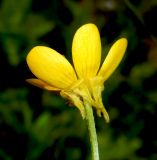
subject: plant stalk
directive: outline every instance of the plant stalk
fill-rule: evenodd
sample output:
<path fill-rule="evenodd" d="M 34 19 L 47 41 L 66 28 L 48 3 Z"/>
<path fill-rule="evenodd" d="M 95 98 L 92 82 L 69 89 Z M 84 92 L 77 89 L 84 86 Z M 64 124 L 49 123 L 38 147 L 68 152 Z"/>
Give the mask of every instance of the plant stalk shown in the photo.
<path fill-rule="evenodd" d="M 97 136 L 96 132 L 95 123 L 94 119 L 92 106 L 87 102 L 84 102 L 85 105 L 86 115 L 87 124 L 89 132 L 90 141 L 91 145 L 92 159 L 93 160 L 99 160 L 99 152 L 98 147 Z"/>

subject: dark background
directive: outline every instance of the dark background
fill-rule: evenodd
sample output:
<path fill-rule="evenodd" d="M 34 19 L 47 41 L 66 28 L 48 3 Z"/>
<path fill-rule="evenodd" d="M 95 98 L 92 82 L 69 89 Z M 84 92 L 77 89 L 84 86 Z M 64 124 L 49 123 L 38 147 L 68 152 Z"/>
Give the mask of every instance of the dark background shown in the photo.
<path fill-rule="evenodd" d="M 157 119 L 157 71 L 157 26 L 156 22 L 157 14 L 157 0 L 55 0 L 0 0 L 0 159 L 5 160 L 86 160 L 90 160 L 90 146 L 86 122 L 82 119 L 78 110 L 74 107 L 69 107 L 66 101 L 57 95 L 37 88 L 26 83 L 25 79 L 33 77 L 27 66 L 25 59 L 27 54 L 31 48 L 37 45 L 46 45 L 56 50 L 67 57 L 71 62 L 71 51 L 72 39 L 75 32 L 81 25 L 91 22 L 96 24 L 100 31 L 103 49 L 102 56 L 105 57 L 110 46 L 120 37 L 126 37 L 128 40 L 128 47 L 124 58 L 119 67 L 105 84 L 105 89 L 103 93 L 103 100 L 111 119 L 110 123 L 106 124 L 103 118 L 98 118 L 95 114 L 96 125 L 98 136 L 101 160 L 157 160 L 157 131 L 156 127 Z"/>

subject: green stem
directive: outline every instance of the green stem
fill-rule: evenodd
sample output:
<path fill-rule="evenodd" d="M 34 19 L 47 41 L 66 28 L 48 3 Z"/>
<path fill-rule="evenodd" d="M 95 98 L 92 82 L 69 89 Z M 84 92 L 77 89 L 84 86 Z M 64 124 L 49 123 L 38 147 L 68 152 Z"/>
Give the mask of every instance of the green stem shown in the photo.
<path fill-rule="evenodd" d="M 95 123 L 94 119 L 92 106 L 87 102 L 84 102 L 85 106 L 86 113 L 86 117 L 89 133 L 91 146 L 92 156 L 92 160 L 99 160 L 99 152 L 98 147 L 97 136 L 96 132 Z"/>
<path fill-rule="evenodd" d="M 144 27 L 145 25 L 143 18 L 139 12 L 138 11 L 136 7 L 128 0 L 124 0 L 124 1 L 126 5 L 133 13 L 141 23 Z M 150 36 L 154 43 L 157 44 L 157 39 L 154 35 L 150 33 Z"/>
<path fill-rule="evenodd" d="M 144 21 L 141 15 L 141 13 L 140 15 L 136 7 L 128 0 L 124 0 L 124 2 L 128 8 L 132 11 L 139 21 L 144 25 Z"/>

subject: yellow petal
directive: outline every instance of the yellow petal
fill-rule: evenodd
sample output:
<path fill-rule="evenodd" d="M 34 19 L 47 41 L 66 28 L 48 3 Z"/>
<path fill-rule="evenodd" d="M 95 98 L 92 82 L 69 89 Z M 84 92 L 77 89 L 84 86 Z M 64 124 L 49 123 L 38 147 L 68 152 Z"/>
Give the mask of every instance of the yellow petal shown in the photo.
<path fill-rule="evenodd" d="M 77 79 L 76 75 L 73 68 L 70 63 L 66 60 L 66 58 L 54 50 L 50 48 L 42 46 L 36 46 L 38 47 L 34 47 L 29 53 L 27 57 L 27 62 L 30 69 L 35 76 L 48 84 L 60 89 L 64 89 L 68 87 L 74 83 Z"/>
<path fill-rule="evenodd" d="M 101 68 L 98 74 L 98 76 L 102 76 L 104 81 L 112 74 L 120 62 L 124 55 L 125 51 L 127 47 L 127 40 L 124 38 L 120 38 L 122 39 L 117 40 L 113 45 L 110 50 L 106 58 L 103 63 Z"/>
<path fill-rule="evenodd" d="M 97 28 L 94 24 L 86 24 L 84 25 L 78 29 L 73 39 L 72 50 L 72 56 L 75 69 L 77 73 L 80 78 L 86 78 L 95 76 L 98 70 L 100 65 L 101 55 L 101 44 L 99 32 Z"/>
<path fill-rule="evenodd" d="M 31 78 L 33 79 L 27 79 L 26 81 L 31 84 L 37 87 L 51 91 L 60 91 L 60 89 L 56 88 L 52 86 L 51 86 L 43 81 L 39 79 Z"/>

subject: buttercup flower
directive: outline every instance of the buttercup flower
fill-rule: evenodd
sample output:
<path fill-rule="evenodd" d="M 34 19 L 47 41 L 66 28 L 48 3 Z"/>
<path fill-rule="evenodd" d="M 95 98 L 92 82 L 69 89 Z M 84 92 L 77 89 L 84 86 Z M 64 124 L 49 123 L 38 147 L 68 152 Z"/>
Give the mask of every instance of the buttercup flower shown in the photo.
<path fill-rule="evenodd" d="M 87 102 L 96 109 L 98 116 L 103 116 L 109 123 L 109 117 L 107 112 L 104 106 L 103 106 L 101 94 L 104 88 L 104 83 L 114 71 L 120 62 L 123 56 L 127 46 L 127 41 L 124 37 L 120 39 L 114 43 L 109 52 L 101 67 L 100 68 L 101 56 L 101 44 L 99 32 L 97 28 L 94 24 L 85 24 L 77 30 L 74 36 L 72 46 L 72 56 L 74 67 L 70 64 L 64 56 L 60 54 L 56 51 L 50 48 L 43 46 L 37 46 L 32 49 L 29 53 L 27 57 L 27 62 L 29 67 L 32 72 L 37 78 L 29 79 L 27 81 L 32 84 L 39 87 L 50 91 L 54 91 L 59 92 L 61 96 L 67 99 L 79 109 L 83 118 L 87 117 L 86 116 L 84 103 Z"/>

